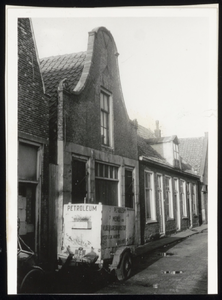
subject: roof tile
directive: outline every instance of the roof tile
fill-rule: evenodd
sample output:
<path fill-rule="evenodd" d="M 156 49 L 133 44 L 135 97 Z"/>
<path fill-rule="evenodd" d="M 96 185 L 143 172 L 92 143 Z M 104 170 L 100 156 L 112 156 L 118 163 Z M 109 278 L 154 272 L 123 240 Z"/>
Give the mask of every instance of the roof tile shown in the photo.
<path fill-rule="evenodd" d="M 40 65 L 46 88 L 46 92 L 52 96 L 57 90 L 59 82 L 65 78 L 67 78 L 67 82 L 70 89 L 74 89 L 79 80 L 81 76 L 84 65 L 84 63 L 86 56 L 86 52 L 75 53 L 55 56 L 40 59 Z"/>

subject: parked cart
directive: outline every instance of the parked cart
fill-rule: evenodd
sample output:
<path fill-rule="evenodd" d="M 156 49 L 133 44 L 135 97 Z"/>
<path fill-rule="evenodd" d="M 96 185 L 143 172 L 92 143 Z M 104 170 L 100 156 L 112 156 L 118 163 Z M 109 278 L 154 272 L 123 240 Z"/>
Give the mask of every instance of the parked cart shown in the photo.
<path fill-rule="evenodd" d="M 69 254 L 72 254 L 72 258 L 70 262 L 70 266 L 88 265 L 89 267 L 110 272 L 114 270 L 118 280 L 124 280 L 130 276 L 132 268 L 132 259 L 135 254 L 135 250 L 137 246 L 135 243 L 135 212 L 132 208 L 110 206 L 99 204 L 73 204 L 69 203 L 64 205 L 63 222 L 63 231 L 62 240 L 59 245 L 58 258 L 59 266 L 63 265 Z"/>

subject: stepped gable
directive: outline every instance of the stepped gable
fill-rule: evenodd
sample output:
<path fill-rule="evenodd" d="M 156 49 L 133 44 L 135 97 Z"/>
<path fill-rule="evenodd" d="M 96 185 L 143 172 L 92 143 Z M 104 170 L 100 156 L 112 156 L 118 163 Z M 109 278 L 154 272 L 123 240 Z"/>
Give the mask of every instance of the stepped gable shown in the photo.
<path fill-rule="evenodd" d="M 73 90 L 77 84 L 81 76 L 83 69 L 86 56 L 86 52 L 80 52 L 76 53 L 68 54 L 42 58 L 40 61 L 40 65 L 46 88 L 46 93 L 52 96 L 57 92 L 57 88 L 61 80 L 67 78 L 67 85 L 69 90 Z"/>
<path fill-rule="evenodd" d="M 193 169 L 197 171 L 197 174 L 200 174 L 201 163 L 202 161 L 202 156 L 204 145 L 204 137 L 199 137 L 195 138 L 180 138 L 179 141 L 180 141 L 179 148 L 180 155 L 184 158 L 185 161 L 193 167 Z"/>

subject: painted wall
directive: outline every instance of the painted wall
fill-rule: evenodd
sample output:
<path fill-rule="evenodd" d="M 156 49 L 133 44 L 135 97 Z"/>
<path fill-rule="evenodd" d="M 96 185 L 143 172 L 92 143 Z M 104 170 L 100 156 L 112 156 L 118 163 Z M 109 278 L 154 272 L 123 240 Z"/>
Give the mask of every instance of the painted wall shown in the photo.
<path fill-rule="evenodd" d="M 173 146 L 173 142 L 171 141 L 169 142 L 161 143 L 152 145 L 152 146 L 161 156 L 165 158 L 167 162 L 174 166 L 174 157 Z"/>
<path fill-rule="evenodd" d="M 142 243 L 148 242 L 154 237 L 158 237 L 160 230 L 160 206 L 158 201 L 157 186 L 157 174 L 163 174 L 163 196 L 165 200 L 166 197 L 166 189 L 165 176 L 171 177 L 173 182 L 173 178 L 182 179 L 187 182 L 194 184 L 198 187 L 198 180 L 188 175 L 181 173 L 172 171 L 156 166 L 143 162 L 139 162 L 139 181 L 140 199 L 141 221 L 141 237 Z M 154 183 L 155 191 L 154 195 L 156 204 L 156 221 L 148 223 L 146 223 L 145 214 L 145 195 L 144 178 L 144 174 L 145 170 L 153 172 L 154 176 Z M 166 210 L 166 203 L 164 200 L 165 215 L 165 225 L 166 235 L 176 233 L 177 229 L 177 210 L 176 199 L 173 195 L 173 203 L 174 219 L 167 219 Z M 181 223 L 181 231 L 186 229 L 190 227 L 189 212 L 188 195 L 187 198 L 187 217 L 185 218 L 182 217 L 182 205 L 181 194 L 180 196 L 180 201 Z M 198 212 L 197 215 L 192 214 L 193 227 L 198 226 L 199 224 Z M 172 193 L 174 196 L 174 183 L 172 189 Z M 200 209 L 197 207 L 197 211 Z M 198 206 L 198 199 L 197 204 Z"/>

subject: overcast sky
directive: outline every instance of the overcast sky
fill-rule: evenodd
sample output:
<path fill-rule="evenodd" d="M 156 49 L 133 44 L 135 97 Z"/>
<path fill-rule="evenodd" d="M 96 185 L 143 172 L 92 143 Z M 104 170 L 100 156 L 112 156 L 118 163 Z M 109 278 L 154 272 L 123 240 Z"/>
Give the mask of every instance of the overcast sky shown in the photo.
<path fill-rule="evenodd" d="M 185 16 L 181 17 L 171 16 L 166 11 L 165 16 L 121 17 L 90 17 L 86 18 L 80 17 L 32 18 L 37 47 L 40 58 L 50 56 L 87 50 L 88 32 L 99 26 L 105 26 L 112 34 L 116 43 L 119 54 L 119 66 L 123 93 L 129 116 L 132 119 L 136 118 L 141 125 L 153 129 L 155 125 L 155 120 L 159 120 L 163 136 L 174 135 L 175 133 L 179 137 L 186 137 L 203 136 L 208 129 L 208 117 L 216 118 L 215 105 L 210 99 L 209 88 L 209 56 L 210 35 L 209 26 L 209 19 L 205 16 Z"/>

